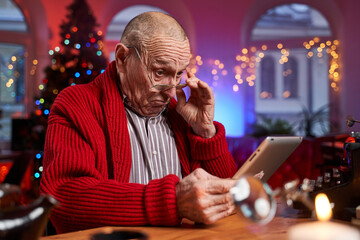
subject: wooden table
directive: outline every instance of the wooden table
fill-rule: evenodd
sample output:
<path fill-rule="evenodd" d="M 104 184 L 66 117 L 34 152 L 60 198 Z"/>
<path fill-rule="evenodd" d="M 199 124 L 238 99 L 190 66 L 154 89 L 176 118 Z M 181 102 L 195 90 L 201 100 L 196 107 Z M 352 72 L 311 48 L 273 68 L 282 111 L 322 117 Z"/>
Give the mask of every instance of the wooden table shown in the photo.
<path fill-rule="evenodd" d="M 280 240 L 287 239 L 287 230 L 292 226 L 298 223 L 311 221 L 311 219 L 300 216 L 299 211 L 285 207 L 280 208 L 276 216 L 272 221 L 266 225 L 260 226 L 246 220 L 235 214 L 225 218 L 212 225 L 196 225 L 189 223 L 184 223 L 178 227 L 102 227 L 81 231 L 44 237 L 40 238 L 40 240 L 89 240 L 93 234 L 103 232 L 110 232 L 116 230 L 123 230 L 140 231 L 148 235 L 149 239 L 163 240 L 164 239 L 171 239 L 198 240 L 203 239 L 208 240 L 241 239 L 251 240 L 254 239 L 269 239 Z"/>

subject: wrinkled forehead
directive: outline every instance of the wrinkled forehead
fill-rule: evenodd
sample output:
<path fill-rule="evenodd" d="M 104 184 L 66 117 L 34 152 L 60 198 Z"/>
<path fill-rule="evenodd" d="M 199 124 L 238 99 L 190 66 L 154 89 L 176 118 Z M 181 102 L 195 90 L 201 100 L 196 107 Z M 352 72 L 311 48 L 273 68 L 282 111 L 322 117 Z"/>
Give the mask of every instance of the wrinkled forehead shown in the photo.
<path fill-rule="evenodd" d="M 148 56 L 151 62 L 155 61 L 164 62 L 169 61 L 169 63 L 173 62 L 180 65 L 186 64 L 185 65 L 189 64 L 191 54 L 190 53 L 190 47 L 189 42 L 187 39 L 183 41 L 174 38 L 163 36 L 158 36 L 160 37 L 153 38 L 147 41 L 144 41 L 144 45 Z"/>

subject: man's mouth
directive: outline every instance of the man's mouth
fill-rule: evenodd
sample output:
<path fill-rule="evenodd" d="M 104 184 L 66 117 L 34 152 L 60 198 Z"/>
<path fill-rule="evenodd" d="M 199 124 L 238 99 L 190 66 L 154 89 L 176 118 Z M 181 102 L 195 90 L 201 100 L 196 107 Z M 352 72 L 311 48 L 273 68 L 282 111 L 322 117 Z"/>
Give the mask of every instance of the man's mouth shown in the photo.
<path fill-rule="evenodd" d="M 169 101 L 156 100 L 152 100 L 154 101 L 151 101 L 151 104 L 155 107 L 159 107 L 167 105 L 169 102 Z"/>

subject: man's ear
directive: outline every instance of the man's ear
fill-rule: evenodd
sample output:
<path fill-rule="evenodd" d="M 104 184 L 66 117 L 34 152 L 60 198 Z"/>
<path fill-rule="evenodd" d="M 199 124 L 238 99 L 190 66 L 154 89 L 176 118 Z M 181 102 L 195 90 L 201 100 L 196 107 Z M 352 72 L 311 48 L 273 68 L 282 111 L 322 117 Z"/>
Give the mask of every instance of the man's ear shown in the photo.
<path fill-rule="evenodd" d="M 125 63 L 127 56 L 128 58 L 129 52 L 129 48 L 127 48 L 124 44 L 120 43 L 119 42 L 116 46 L 115 51 L 115 59 L 118 71 L 123 73 L 125 70 Z"/>

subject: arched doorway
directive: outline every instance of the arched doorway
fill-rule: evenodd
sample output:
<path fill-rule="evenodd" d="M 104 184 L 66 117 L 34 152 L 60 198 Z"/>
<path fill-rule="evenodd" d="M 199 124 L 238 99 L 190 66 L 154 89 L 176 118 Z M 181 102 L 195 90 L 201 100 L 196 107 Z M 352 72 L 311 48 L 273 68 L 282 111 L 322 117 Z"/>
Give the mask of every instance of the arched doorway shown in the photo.
<path fill-rule="evenodd" d="M 272 119 L 281 119 L 292 125 L 295 134 L 321 136 L 334 130 L 334 126 L 330 126 L 330 107 L 336 108 L 336 95 L 340 88 L 339 65 L 339 43 L 334 37 L 327 19 L 317 10 L 305 4 L 286 3 L 278 5 L 269 9 L 259 17 L 251 31 L 249 44 L 257 50 L 253 50 L 256 76 L 254 95 L 255 105 L 254 110 L 256 114 Z M 305 131 L 307 124 L 311 124 L 312 129 L 310 133 Z M 267 88 L 273 91 L 268 93 Z M 274 63 L 269 66 L 270 61 Z"/>

